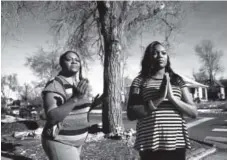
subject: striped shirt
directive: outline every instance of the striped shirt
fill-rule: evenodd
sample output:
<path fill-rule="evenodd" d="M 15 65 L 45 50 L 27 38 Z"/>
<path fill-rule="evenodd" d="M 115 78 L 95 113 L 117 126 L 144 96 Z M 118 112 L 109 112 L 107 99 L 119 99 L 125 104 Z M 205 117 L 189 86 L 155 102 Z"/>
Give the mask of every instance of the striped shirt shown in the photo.
<path fill-rule="evenodd" d="M 78 106 L 73 109 L 64 119 L 64 120 L 56 125 L 50 127 L 47 121 L 43 131 L 43 136 L 48 138 L 49 137 L 53 139 L 54 140 L 67 144 L 77 146 L 79 146 L 83 144 L 88 133 L 89 122 L 87 120 L 87 113 L 90 107 L 89 105 L 81 105 L 83 106 Z M 68 99 L 72 97 L 75 91 L 73 85 L 72 85 L 68 82 L 61 76 L 56 76 L 55 79 L 48 82 L 42 93 L 44 94 L 49 92 L 54 93 L 59 95 L 59 98 L 57 98 L 57 105 L 60 106 L 65 103 Z"/>
<path fill-rule="evenodd" d="M 190 148 L 189 136 L 187 130 L 186 123 L 181 112 L 168 100 L 164 100 L 157 108 L 157 110 L 152 111 L 149 115 L 144 118 L 138 120 L 136 128 L 137 129 L 137 133 L 135 145 L 135 149 L 141 151 L 149 149 L 154 151 L 157 150 L 174 150 L 177 148 Z M 153 100 L 157 99 L 159 96 L 159 90 L 163 79 L 148 79 L 144 80 L 139 76 L 134 79 L 134 80 L 131 86 L 132 91 L 135 91 L 131 94 L 140 94 L 144 101 Z M 171 80 L 172 90 L 175 97 L 181 99 L 182 95 L 181 88 L 185 86 L 184 82 L 179 76 L 173 83 Z"/>

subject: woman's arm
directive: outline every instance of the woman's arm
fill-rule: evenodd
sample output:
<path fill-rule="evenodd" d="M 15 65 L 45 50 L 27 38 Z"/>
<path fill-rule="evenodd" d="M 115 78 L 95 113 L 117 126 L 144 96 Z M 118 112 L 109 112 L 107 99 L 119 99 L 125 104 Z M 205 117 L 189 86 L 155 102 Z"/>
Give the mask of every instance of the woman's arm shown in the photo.
<path fill-rule="evenodd" d="M 46 93 L 44 96 L 44 105 L 46 112 L 47 118 L 47 122 L 48 120 L 49 124 L 54 125 L 58 123 L 59 122 L 63 121 L 64 119 L 73 109 L 86 103 L 90 103 L 90 101 L 86 98 L 82 98 L 78 99 L 74 97 L 68 100 L 63 104 L 59 106 L 57 104 L 60 102 L 58 101 L 62 101 L 62 97 L 55 93 L 53 93 L 49 92 L 51 93 Z"/>
<path fill-rule="evenodd" d="M 194 103 L 191 96 L 190 97 L 190 93 L 187 87 L 185 87 L 181 88 L 183 100 L 185 101 L 182 101 L 182 100 L 175 97 L 174 96 L 172 91 L 172 87 L 169 81 L 170 80 L 166 80 L 168 81 L 168 98 L 176 107 L 187 115 L 192 118 L 196 118 L 198 114 L 196 105 Z"/>
<path fill-rule="evenodd" d="M 139 92 L 139 89 L 137 88 L 131 87 L 130 89 L 128 102 L 127 107 L 127 116 L 129 120 L 134 120 L 139 119 L 146 116 L 148 113 L 146 109 L 144 104 L 143 103 L 142 98 Z"/>
<path fill-rule="evenodd" d="M 166 98 L 167 94 L 167 79 L 165 74 L 162 84 L 161 84 L 159 97 L 157 99 L 153 100 L 144 101 L 144 100 L 141 95 L 140 90 L 140 88 L 136 87 L 131 87 L 130 90 L 129 98 L 128 103 L 128 114 L 131 113 L 135 113 L 133 114 L 137 115 L 137 119 L 145 117 L 155 110 L 156 110 L 160 103 L 162 103 L 165 98 Z M 129 121 L 130 119 L 130 115 L 128 115 Z M 132 119 L 133 120 L 136 118 Z M 133 112 L 130 112 L 131 111 Z"/>

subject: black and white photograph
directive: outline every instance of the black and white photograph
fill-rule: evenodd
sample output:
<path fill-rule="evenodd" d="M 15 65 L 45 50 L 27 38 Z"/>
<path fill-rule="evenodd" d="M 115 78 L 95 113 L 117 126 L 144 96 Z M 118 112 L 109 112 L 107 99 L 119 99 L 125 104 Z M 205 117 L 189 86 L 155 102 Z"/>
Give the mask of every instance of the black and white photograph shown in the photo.
<path fill-rule="evenodd" d="M 227 1 L 117 1 L 72 1 L 15 1 L 1 0 L 1 11 L 1 160 L 171 160 L 227 160 L 227 14 Z"/>

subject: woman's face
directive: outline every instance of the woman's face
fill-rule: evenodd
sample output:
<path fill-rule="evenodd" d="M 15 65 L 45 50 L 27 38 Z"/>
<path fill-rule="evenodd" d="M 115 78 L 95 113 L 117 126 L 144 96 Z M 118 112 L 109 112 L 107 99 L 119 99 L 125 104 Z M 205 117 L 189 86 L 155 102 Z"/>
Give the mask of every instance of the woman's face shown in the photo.
<path fill-rule="evenodd" d="M 151 50 L 151 54 L 152 62 L 154 65 L 154 67 L 163 68 L 165 68 L 167 64 L 168 56 L 164 47 L 163 46 L 158 44 L 158 45 L 155 46 L 153 52 Z"/>
<path fill-rule="evenodd" d="M 62 67 L 63 70 L 75 73 L 79 71 L 80 65 L 80 58 L 74 53 L 71 52 L 67 54 L 63 59 L 63 67 L 62 65 L 63 69 Z"/>

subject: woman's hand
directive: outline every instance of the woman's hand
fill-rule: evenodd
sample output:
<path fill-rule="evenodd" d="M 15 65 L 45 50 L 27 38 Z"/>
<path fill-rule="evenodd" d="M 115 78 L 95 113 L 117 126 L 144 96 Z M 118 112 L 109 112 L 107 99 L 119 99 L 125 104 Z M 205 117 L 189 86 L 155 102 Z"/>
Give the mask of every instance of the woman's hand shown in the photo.
<path fill-rule="evenodd" d="M 89 82 L 88 79 L 84 79 L 80 80 L 80 81 L 75 88 L 75 96 L 80 96 L 78 97 L 83 96 L 85 95 L 89 85 L 88 86 Z"/>
<path fill-rule="evenodd" d="M 168 89 L 168 84 L 169 74 L 167 73 L 165 73 L 163 81 L 160 87 L 160 98 L 164 100 L 166 98 Z"/>
<path fill-rule="evenodd" d="M 167 97 L 171 102 L 174 98 L 174 95 L 172 90 L 172 86 L 170 82 L 170 78 L 168 73 L 166 76 L 167 82 Z"/>

